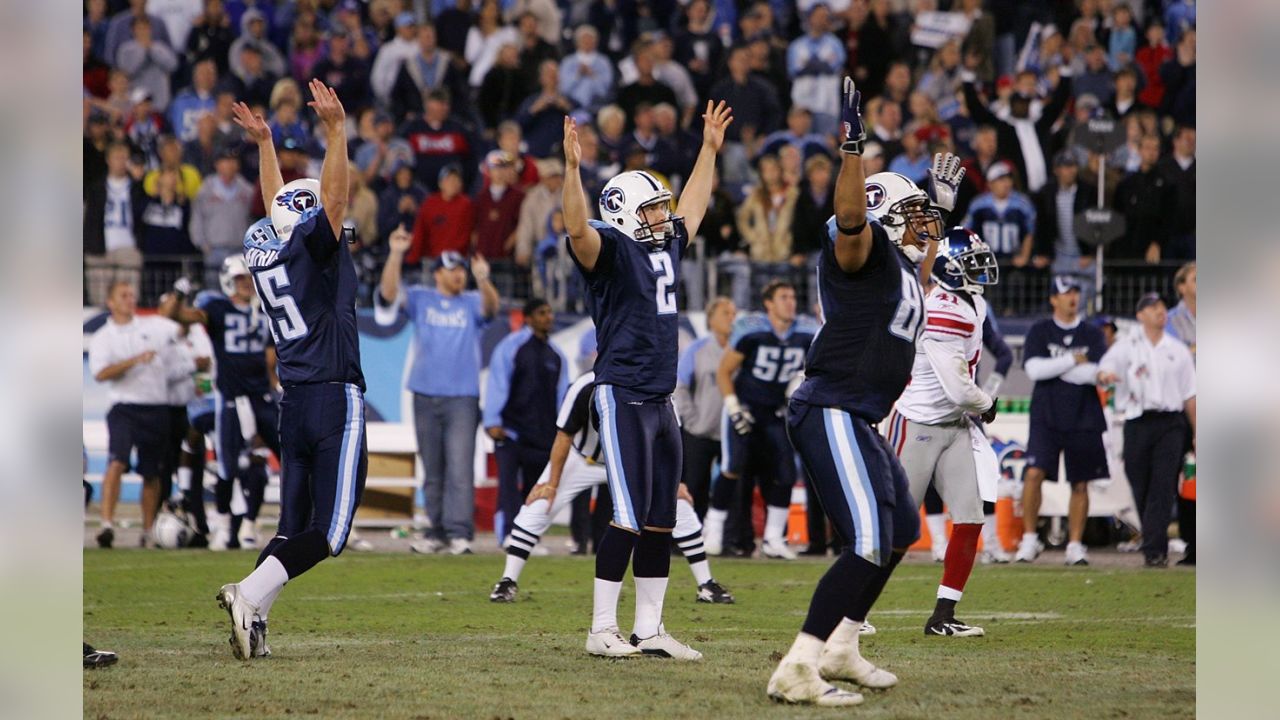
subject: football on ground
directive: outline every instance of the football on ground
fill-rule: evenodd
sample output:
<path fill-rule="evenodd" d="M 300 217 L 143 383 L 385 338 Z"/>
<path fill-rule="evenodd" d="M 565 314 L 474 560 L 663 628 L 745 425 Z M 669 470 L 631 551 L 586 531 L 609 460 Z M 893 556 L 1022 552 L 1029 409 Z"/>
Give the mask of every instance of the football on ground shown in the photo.
<path fill-rule="evenodd" d="M 539 557 L 521 578 L 518 602 L 495 605 L 487 597 L 503 563 L 499 556 L 421 556 L 404 553 L 351 553 L 291 583 L 271 612 L 272 658 L 241 663 L 230 655 L 226 615 L 211 598 L 222 582 L 253 565 L 252 554 L 87 549 L 84 554 L 84 635 L 120 653 L 118 665 L 83 676 L 84 717 L 563 718 L 849 717 L 849 711 L 777 705 L 766 697 L 765 684 L 804 616 L 813 587 L 829 563 L 808 558 L 786 564 L 724 560 L 712 563 L 715 574 L 738 598 L 734 606 L 694 603 L 696 589 L 687 571 L 675 561 L 664 612 L 668 630 L 706 656 L 699 664 L 648 658 L 609 660 L 582 651 L 590 619 L 593 560 L 581 557 Z M 956 615 L 986 629 L 986 638 L 925 637 L 924 632 L 940 573 L 936 564 L 913 560 L 898 569 L 871 617 L 879 633 L 860 642 L 864 655 L 901 677 L 897 688 L 868 694 L 856 715 L 869 718 L 958 718 L 1193 717 L 1195 705 L 1195 573 L 1178 570 L 1153 572 L 1134 567 L 977 566 Z M 628 577 L 618 615 L 628 633 L 633 611 L 633 588 Z"/>

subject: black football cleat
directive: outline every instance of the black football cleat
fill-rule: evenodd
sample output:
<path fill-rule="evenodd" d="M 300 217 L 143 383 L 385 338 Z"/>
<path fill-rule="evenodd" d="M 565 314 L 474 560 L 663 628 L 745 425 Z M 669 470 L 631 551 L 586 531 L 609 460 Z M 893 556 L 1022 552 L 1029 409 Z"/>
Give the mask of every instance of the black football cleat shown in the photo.
<path fill-rule="evenodd" d="M 923 633 L 927 636 L 968 637 L 981 637 L 985 635 L 983 628 L 968 625 L 954 618 L 935 620 L 926 625 Z"/>
<path fill-rule="evenodd" d="M 95 669 L 109 666 L 115 664 L 119 658 L 116 652 L 101 650 L 97 650 L 87 643 L 83 643 L 83 667 L 87 669 Z"/>
<path fill-rule="evenodd" d="M 724 604 L 733 604 L 735 601 L 734 596 L 723 586 L 713 579 L 711 579 L 699 586 L 696 598 L 696 601 L 701 603 Z"/>
<path fill-rule="evenodd" d="M 492 602 L 507 603 L 515 601 L 518 590 L 518 586 L 516 581 L 503 577 L 495 586 L 489 597 Z"/>
<path fill-rule="evenodd" d="M 114 539 L 114 532 L 112 528 L 108 527 L 102 530 L 97 536 L 96 538 L 98 546 L 103 549 L 111 549 Z"/>

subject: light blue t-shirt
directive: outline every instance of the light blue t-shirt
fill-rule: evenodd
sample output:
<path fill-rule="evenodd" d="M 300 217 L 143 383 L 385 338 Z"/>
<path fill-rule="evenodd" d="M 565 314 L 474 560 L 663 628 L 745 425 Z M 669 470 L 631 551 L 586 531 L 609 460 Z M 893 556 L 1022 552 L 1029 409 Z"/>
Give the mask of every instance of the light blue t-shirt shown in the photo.
<path fill-rule="evenodd" d="M 484 316 L 482 296 L 479 291 L 469 291 L 456 296 L 446 296 L 433 288 L 414 286 L 406 290 L 405 309 L 414 327 L 415 358 L 408 382 L 408 389 L 417 394 L 448 397 L 479 397 L 479 376 L 481 365 L 480 339 L 488 319 Z"/>

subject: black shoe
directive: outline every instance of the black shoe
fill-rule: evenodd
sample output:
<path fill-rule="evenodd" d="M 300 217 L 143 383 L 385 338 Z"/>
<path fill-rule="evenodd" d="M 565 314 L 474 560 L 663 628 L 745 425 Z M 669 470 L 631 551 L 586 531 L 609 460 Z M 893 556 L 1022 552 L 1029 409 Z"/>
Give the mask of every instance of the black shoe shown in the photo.
<path fill-rule="evenodd" d="M 96 539 L 99 547 L 103 549 L 111 549 L 114 539 L 114 532 L 112 528 L 108 527 L 102 530 L 97 536 Z"/>
<path fill-rule="evenodd" d="M 924 629 L 924 635 L 929 636 L 970 637 L 984 637 L 985 631 L 980 627 L 970 626 L 952 617 L 947 619 L 935 620 L 931 619 Z"/>
<path fill-rule="evenodd" d="M 492 602 L 499 602 L 506 603 L 515 601 L 518 590 L 517 582 L 504 576 L 495 586 L 489 597 Z"/>
<path fill-rule="evenodd" d="M 1161 555 L 1159 556 L 1151 557 L 1147 557 L 1144 563 L 1144 567 L 1149 568 L 1165 569 L 1168 565 L 1167 556 Z"/>
<path fill-rule="evenodd" d="M 188 542 L 187 547 L 195 549 L 199 549 L 208 548 L 209 544 L 207 535 L 197 533 L 191 537 L 191 538 Z"/>
<path fill-rule="evenodd" d="M 699 586 L 696 598 L 696 602 L 719 604 L 732 604 L 736 601 L 733 596 L 728 590 L 712 578 L 705 583 Z"/>
<path fill-rule="evenodd" d="M 119 659 L 117 653 L 109 651 L 97 650 L 87 643 L 83 643 L 83 667 L 91 669 L 101 668 L 115 664 Z"/>
<path fill-rule="evenodd" d="M 1176 563 L 1177 565 L 1182 566 L 1196 566 L 1196 557 L 1194 553 L 1189 553 Z"/>

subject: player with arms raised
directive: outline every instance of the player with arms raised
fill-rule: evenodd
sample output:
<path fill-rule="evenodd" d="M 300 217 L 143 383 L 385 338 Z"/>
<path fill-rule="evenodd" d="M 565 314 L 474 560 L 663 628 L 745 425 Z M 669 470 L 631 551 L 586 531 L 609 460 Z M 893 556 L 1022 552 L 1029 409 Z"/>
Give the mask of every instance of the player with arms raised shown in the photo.
<path fill-rule="evenodd" d="M 258 145 L 263 198 L 272 216 L 254 223 L 245 237 L 245 255 L 277 346 L 279 378 L 284 388 L 280 411 L 282 456 L 281 516 L 276 536 L 264 547 L 255 570 L 240 583 L 224 585 L 216 597 L 232 619 L 231 649 L 239 660 L 266 653 L 265 617 L 283 586 L 330 555 L 337 556 L 346 544 L 367 473 L 364 392 L 355 313 L 357 279 L 354 264 L 342 236 L 348 193 L 348 164 L 344 110 L 334 90 L 315 79 L 308 85 L 314 98 L 309 104 L 324 125 L 327 145 L 320 182 L 303 178 L 284 187 L 268 124 L 241 102 L 235 106 L 235 120 Z"/>
<path fill-rule="evenodd" d="M 860 94 L 846 77 L 842 110 L 845 141 L 841 146 L 842 162 L 835 189 L 835 216 L 828 221 L 817 270 L 821 309 L 824 322 L 807 354 L 804 382 L 794 391 L 789 408 L 788 430 L 821 504 L 846 547 L 817 585 L 802 630 L 768 682 L 767 695 L 779 701 L 834 706 L 857 705 L 864 696 L 832 685 L 826 680 L 849 680 L 865 687 L 888 688 L 898 679 L 860 656 L 857 638 L 865 617 L 907 549 L 919 536 L 919 521 L 901 465 L 873 425 L 883 420 L 909 381 L 916 343 L 924 321 L 924 301 L 917 274 L 929 273 L 932 259 L 924 256 L 927 244 L 932 252 L 941 233 L 941 220 L 926 194 L 901 175 L 883 172 L 865 179 L 861 156 L 865 131 L 858 107 Z M 931 171 L 931 184 L 944 180 Z"/>
<path fill-rule="evenodd" d="M 975 232 L 959 227 L 948 230 L 937 251 L 941 269 L 935 273 L 936 283 L 926 298 L 927 318 L 909 384 L 889 418 L 887 436 L 908 477 L 914 507 L 922 503 L 932 481 L 954 522 L 944 558 L 943 579 L 938 589 L 935 609 L 925 626 L 926 636 L 970 637 L 984 635 L 983 629 L 956 620 L 955 610 L 973 567 L 984 522 L 983 502 L 995 502 L 999 470 L 994 451 L 972 415 L 990 423 L 996 415 L 996 400 L 976 384 L 974 376 L 981 356 L 986 303 L 982 295 L 984 286 L 998 282 L 998 266 L 992 250 Z"/>
<path fill-rule="evenodd" d="M 702 654 L 669 636 L 661 624 L 662 607 L 669 575 L 671 534 L 676 525 L 676 500 L 682 465 L 682 440 L 672 401 L 679 350 L 676 293 L 683 254 L 690 238 L 696 235 L 710 200 L 715 160 L 732 117 L 727 105 L 707 103 L 701 149 L 680 199 L 681 218 L 671 214 L 672 193 L 646 171 L 623 172 L 608 182 L 598 198 L 603 221 L 589 220 L 579 169 L 581 151 L 574 120 L 564 118 L 565 181 L 563 191 L 563 211 L 570 255 L 587 284 L 587 303 L 596 327 L 599 354 L 594 367 L 597 385 L 594 393 L 614 516 L 597 551 L 593 622 L 585 647 L 590 654 L 618 657 L 644 654 L 698 661 Z M 633 550 L 636 591 L 635 623 L 630 642 L 620 634 L 617 619 L 617 602 Z"/>

